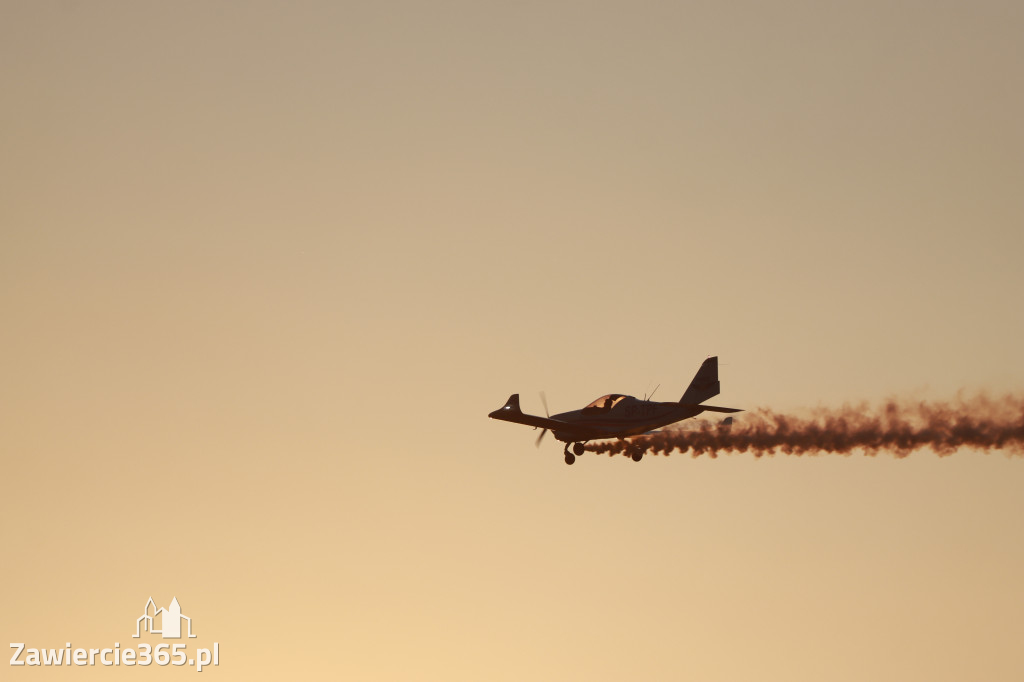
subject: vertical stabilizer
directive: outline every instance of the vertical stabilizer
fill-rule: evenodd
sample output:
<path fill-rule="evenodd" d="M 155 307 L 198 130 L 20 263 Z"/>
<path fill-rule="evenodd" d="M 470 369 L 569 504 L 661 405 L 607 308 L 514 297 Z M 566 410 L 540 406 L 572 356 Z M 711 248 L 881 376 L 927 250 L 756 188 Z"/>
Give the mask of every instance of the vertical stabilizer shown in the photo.
<path fill-rule="evenodd" d="M 689 404 L 698 404 L 720 393 L 720 383 L 718 377 L 718 356 L 707 358 L 703 363 L 680 400 L 680 403 Z"/>

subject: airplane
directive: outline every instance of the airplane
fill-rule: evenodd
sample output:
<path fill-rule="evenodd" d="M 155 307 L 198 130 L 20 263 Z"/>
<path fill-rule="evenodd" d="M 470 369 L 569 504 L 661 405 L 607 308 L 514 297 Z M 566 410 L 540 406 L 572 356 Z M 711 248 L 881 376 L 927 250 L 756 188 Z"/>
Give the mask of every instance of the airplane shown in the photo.
<path fill-rule="evenodd" d="M 653 402 L 646 398 L 642 400 L 624 394 L 610 394 L 600 397 L 581 409 L 546 417 L 524 414 L 519 406 L 519 394 L 512 394 L 503 407 L 488 413 L 490 418 L 544 429 L 536 441 L 538 446 L 549 429 L 556 439 L 565 443 L 564 458 L 567 465 L 572 465 L 577 457 L 585 452 L 584 444 L 590 440 L 630 437 L 648 433 L 655 429 L 696 416 L 704 412 L 733 413 L 743 410 L 700 404 L 720 393 L 720 383 L 718 377 L 718 359 L 716 355 L 705 360 L 678 402 Z M 643 457 L 643 449 L 632 449 L 631 458 L 638 463 Z M 731 417 L 722 423 L 726 428 L 733 422 Z"/>

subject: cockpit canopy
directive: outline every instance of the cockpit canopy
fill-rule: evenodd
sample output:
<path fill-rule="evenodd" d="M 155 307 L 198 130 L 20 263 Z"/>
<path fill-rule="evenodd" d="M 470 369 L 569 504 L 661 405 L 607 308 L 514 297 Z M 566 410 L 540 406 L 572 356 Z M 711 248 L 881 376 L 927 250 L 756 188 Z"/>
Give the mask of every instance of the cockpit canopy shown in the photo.
<path fill-rule="evenodd" d="M 599 414 L 608 412 L 617 404 L 627 396 L 620 394 L 608 394 L 597 399 L 582 409 L 581 413 L 585 415 L 592 414 Z"/>

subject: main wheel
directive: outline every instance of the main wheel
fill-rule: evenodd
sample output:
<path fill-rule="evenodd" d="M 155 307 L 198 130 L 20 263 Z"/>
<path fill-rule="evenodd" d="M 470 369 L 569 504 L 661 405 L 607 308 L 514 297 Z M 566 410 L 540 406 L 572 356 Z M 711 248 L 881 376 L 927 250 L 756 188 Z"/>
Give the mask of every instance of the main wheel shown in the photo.
<path fill-rule="evenodd" d="M 644 454 L 642 450 L 635 450 L 631 456 L 634 462 L 640 462 Z"/>
<path fill-rule="evenodd" d="M 584 444 L 580 442 L 573 443 L 572 450 L 576 456 L 580 456 L 585 453 L 585 449 Z"/>
<path fill-rule="evenodd" d="M 571 453 L 566 453 L 565 456 L 564 460 L 567 465 L 572 465 L 575 461 L 575 456 Z"/>

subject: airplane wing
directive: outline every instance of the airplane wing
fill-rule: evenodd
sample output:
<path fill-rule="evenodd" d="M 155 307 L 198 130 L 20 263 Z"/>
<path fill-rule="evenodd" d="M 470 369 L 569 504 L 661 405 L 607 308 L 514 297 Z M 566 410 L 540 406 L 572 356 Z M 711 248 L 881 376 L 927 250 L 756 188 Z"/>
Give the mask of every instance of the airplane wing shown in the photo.
<path fill-rule="evenodd" d="M 553 431 L 572 435 L 575 440 L 584 440 L 599 437 L 594 430 L 566 421 L 525 414 L 521 410 L 519 404 L 519 394 L 513 394 L 503 407 L 488 414 L 490 418 L 547 429 Z"/>

